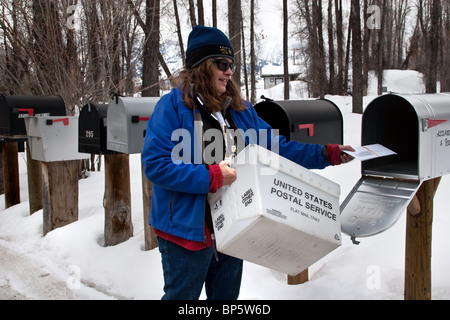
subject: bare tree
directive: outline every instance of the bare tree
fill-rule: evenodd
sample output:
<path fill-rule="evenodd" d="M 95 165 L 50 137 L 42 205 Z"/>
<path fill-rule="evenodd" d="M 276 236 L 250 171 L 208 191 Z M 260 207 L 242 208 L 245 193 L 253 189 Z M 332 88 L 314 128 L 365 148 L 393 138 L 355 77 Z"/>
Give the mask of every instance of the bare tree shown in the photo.
<path fill-rule="evenodd" d="M 233 77 L 239 84 L 241 81 L 241 31 L 242 17 L 241 0 L 228 0 L 228 12 L 229 32 L 229 36 L 231 44 L 234 50 L 235 57 L 236 71 Z"/>
<path fill-rule="evenodd" d="M 204 9 L 203 4 L 203 0 L 197 0 L 198 22 L 199 25 L 205 25 Z"/>
<path fill-rule="evenodd" d="M 177 27 L 178 43 L 179 41 L 180 52 L 183 64 L 184 66 L 186 62 L 186 61 L 183 38 L 182 36 L 182 32 L 180 20 L 179 16 L 177 0 L 173 0 L 173 4 L 174 10 L 175 19 Z"/>
<path fill-rule="evenodd" d="M 329 59 L 328 63 L 329 67 L 329 84 L 328 93 L 332 94 L 336 94 L 337 90 L 335 82 L 336 75 L 335 60 L 335 46 L 334 42 L 333 13 L 333 1 L 329 0 L 327 12 L 328 16 L 328 53 Z"/>
<path fill-rule="evenodd" d="M 212 0 L 212 13 L 213 27 L 217 28 L 217 0 Z"/>
<path fill-rule="evenodd" d="M 441 65 L 439 68 L 439 77 L 441 85 L 441 92 L 450 92 L 450 57 L 448 53 L 450 52 L 450 1 L 444 1 L 442 4 L 442 17 L 441 40 L 442 40 L 441 45 L 440 51 L 441 61 Z"/>
<path fill-rule="evenodd" d="M 290 84 L 289 67 L 288 44 L 288 23 L 289 25 L 288 16 L 288 2 L 287 0 L 283 0 L 283 54 L 284 76 L 284 99 L 289 101 L 290 97 Z"/>
<path fill-rule="evenodd" d="M 337 89 L 336 94 L 344 94 L 344 44 L 343 29 L 344 31 L 343 23 L 342 0 L 335 0 L 335 5 L 336 27 L 336 36 L 337 64 L 338 68 L 337 75 Z"/>
<path fill-rule="evenodd" d="M 197 22 L 195 12 L 195 5 L 194 0 L 189 0 L 189 12 L 192 28 L 194 28 L 197 24 Z"/>
<path fill-rule="evenodd" d="M 250 19 L 250 63 L 251 85 L 251 103 L 254 104 L 256 103 L 256 61 L 255 46 L 256 42 L 255 31 L 255 17 L 256 5 L 255 0 L 251 0 Z"/>
<path fill-rule="evenodd" d="M 352 48 L 353 82 L 353 113 L 363 114 L 363 86 L 362 63 L 362 49 L 361 26 L 361 20 L 360 5 L 359 0 L 352 0 L 352 5 L 351 9 L 352 21 L 351 28 L 352 26 Z"/>

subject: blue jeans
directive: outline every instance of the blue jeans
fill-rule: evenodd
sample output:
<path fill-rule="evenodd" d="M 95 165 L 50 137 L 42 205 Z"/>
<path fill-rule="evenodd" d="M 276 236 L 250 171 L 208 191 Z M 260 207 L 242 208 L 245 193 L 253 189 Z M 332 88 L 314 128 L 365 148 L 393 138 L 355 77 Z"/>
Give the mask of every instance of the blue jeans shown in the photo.
<path fill-rule="evenodd" d="M 190 251 L 169 241 L 158 238 L 159 249 L 161 253 L 164 278 L 165 283 L 164 288 L 165 294 L 161 300 L 198 300 L 204 284 L 208 300 L 237 300 L 239 295 L 243 266 L 243 261 L 239 259 L 218 253 L 219 261 L 217 262 L 212 248 L 206 248 L 200 251 Z"/>

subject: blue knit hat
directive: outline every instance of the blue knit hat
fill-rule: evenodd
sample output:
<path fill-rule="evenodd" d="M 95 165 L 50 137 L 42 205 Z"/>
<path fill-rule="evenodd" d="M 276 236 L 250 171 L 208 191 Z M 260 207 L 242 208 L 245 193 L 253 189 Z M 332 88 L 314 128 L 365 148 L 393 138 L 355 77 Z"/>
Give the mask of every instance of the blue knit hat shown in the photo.
<path fill-rule="evenodd" d="M 189 36 L 186 54 L 186 66 L 189 68 L 195 68 L 207 59 L 215 57 L 226 57 L 232 59 L 234 63 L 234 53 L 230 42 L 227 36 L 223 32 L 216 28 L 201 26 L 203 25 L 196 25 L 193 29 Z"/>

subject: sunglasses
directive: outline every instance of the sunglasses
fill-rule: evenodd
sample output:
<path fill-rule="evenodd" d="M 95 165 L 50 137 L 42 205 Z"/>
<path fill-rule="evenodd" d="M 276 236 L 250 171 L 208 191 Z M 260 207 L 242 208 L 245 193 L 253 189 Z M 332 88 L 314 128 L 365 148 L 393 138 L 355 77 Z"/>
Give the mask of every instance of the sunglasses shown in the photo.
<path fill-rule="evenodd" d="M 228 70 L 229 69 L 231 69 L 232 73 L 234 73 L 236 69 L 236 65 L 235 64 L 231 62 L 231 64 L 228 60 L 224 59 L 213 59 L 212 62 L 216 64 L 219 70 L 224 72 Z"/>

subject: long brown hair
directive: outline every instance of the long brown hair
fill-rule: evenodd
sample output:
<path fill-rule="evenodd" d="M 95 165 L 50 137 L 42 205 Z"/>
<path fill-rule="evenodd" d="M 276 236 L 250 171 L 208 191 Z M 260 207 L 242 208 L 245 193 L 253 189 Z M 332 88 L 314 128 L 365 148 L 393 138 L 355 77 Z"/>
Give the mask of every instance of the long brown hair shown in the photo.
<path fill-rule="evenodd" d="M 200 93 L 204 101 L 206 106 L 210 112 L 214 112 L 221 111 L 226 97 L 230 97 L 232 99 L 231 106 L 237 111 L 241 111 L 245 110 L 244 100 L 242 99 L 239 86 L 236 83 L 232 78 L 228 81 L 226 91 L 222 96 L 218 96 L 214 80 L 215 66 L 210 58 L 195 68 L 184 68 L 172 81 L 172 86 L 180 88 L 181 98 L 185 105 L 189 108 L 193 109 L 193 103 L 191 93 L 195 96 Z"/>

